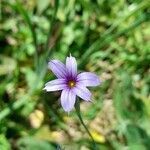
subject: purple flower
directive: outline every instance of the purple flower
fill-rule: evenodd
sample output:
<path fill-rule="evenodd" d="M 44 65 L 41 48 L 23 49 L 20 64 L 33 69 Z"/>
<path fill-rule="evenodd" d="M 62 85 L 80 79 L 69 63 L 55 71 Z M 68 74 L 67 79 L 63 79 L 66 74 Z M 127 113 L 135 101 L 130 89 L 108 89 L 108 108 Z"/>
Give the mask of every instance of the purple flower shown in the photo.
<path fill-rule="evenodd" d="M 91 99 L 91 93 L 86 87 L 94 86 L 98 86 L 100 83 L 98 76 L 93 73 L 89 72 L 77 73 L 77 63 L 75 58 L 70 55 L 70 57 L 67 57 L 66 61 L 66 65 L 65 65 L 58 60 L 53 60 L 48 63 L 48 66 L 56 76 L 59 79 L 56 79 L 46 83 L 44 89 L 49 92 L 50 91 L 57 91 L 62 90 L 61 97 L 61 104 L 64 110 L 68 112 L 72 110 L 74 106 L 76 100 L 76 96 L 78 96 L 84 100 L 86 101 L 90 101 Z"/>

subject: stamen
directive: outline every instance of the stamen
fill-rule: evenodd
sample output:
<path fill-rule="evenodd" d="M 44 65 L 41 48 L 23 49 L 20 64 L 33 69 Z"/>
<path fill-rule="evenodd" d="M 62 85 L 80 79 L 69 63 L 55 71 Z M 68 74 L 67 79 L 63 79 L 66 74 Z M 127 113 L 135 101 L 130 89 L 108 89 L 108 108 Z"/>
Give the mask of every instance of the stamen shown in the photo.
<path fill-rule="evenodd" d="M 76 83 L 74 83 L 76 82 L 72 80 L 68 82 L 68 86 L 71 88 L 75 86 Z"/>

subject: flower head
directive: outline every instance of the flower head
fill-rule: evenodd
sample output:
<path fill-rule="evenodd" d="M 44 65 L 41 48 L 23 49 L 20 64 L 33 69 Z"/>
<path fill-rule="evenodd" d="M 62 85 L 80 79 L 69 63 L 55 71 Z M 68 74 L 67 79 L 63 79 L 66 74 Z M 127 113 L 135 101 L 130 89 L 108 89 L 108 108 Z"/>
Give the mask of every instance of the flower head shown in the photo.
<path fill-rule="evenodd" d="M 58 79 L 56 79 L 46 83 L 44 89 L 49 92 L 50 91 L 57 91 L 62 90 L 61 97 L 61 104 L 64 110 L 68 112 L 72 110 L 74 106 L 76 99 L 76 95 L 86 101 L 90 101 L 91 99 L 91 93 L 86 87 L 94 86 L 98 86 L 100 83 L 98 76 L 93 73 L 89 72 L 77 73 L 77 63 L 75 58 L 70 55 L 70 57 L 67 57 L 66 60 L 66 65 L 65 65 L 61 62 L 58 60 L 51 60 L 48 64 L 49 69 L 51 69 Z"/>

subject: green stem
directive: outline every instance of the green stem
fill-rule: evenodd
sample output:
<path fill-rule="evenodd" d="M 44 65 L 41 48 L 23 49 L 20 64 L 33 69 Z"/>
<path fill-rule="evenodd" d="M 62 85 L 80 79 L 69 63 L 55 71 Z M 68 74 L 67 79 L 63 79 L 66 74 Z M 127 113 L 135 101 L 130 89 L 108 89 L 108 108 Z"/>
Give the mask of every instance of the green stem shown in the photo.
<path fill-rule="evenodd" d="M 93 143 L 94 150 L 97 150 L 97 147 L 95 142 L 90 132 L 84 122 L 81 115 L 80 110 L 80 105 L 79 100 L 78 98 L 75 104 L 75 107 L 77 115 L 81 123 L 85 129 L 91 139 Z"/>

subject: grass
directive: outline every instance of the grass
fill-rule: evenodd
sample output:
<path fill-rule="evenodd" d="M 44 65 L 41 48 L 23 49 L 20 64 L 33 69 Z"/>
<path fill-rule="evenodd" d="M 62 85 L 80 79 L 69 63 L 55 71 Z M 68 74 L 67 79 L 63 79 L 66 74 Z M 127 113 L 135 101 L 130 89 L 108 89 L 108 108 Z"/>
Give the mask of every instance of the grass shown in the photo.
<path fill-rule="evenodd" d="M 150 110 L 149 112 L 150 102 L 149 88 L 150 82 L 149 72 L 150 52 L 149 48 L 150 32 L 150 17 L 149 8 L 150 4 L 148 0 L 132 0 L 128 1 L 122 0 L 99 0 L 95 1 L 89 0 L 77 0 L 63 1 L 57 0 L 53 1 L 45 0 L 40 0 L 36 1 L 32 0 L 27 2 L 19 0 L 9 1 L 1 0 L 0 7 L 0 90 L 0 149 L 4 150 L 15 149 L 23 150 L 30 149 L 65 149 L 93 149 L 92 142 L 80 124 L 74 110 L 68 115 L 62 109 L 59 102 L 60 93 L 46 93 L 42 90 L 45 83 L 54 78 L 51 72 L 47 70 L 47 62 L 51 59 L 59 59 L 64 62 L 66 58 L 70 53 L 77 58 L 79 70 L 85 70 L 94 72 L 101 77 L 102 82 L 101 86 L 91 90 L 93 94 L 93 104 L 81 103 L 81 111 L 83 118 L 96 142 L 98 148 L 103 150 L 112 149 L 118 150 L 122 149 L 141 150 L 149 149 L 150 133 L 149 127 L 150 117 Z"/>

